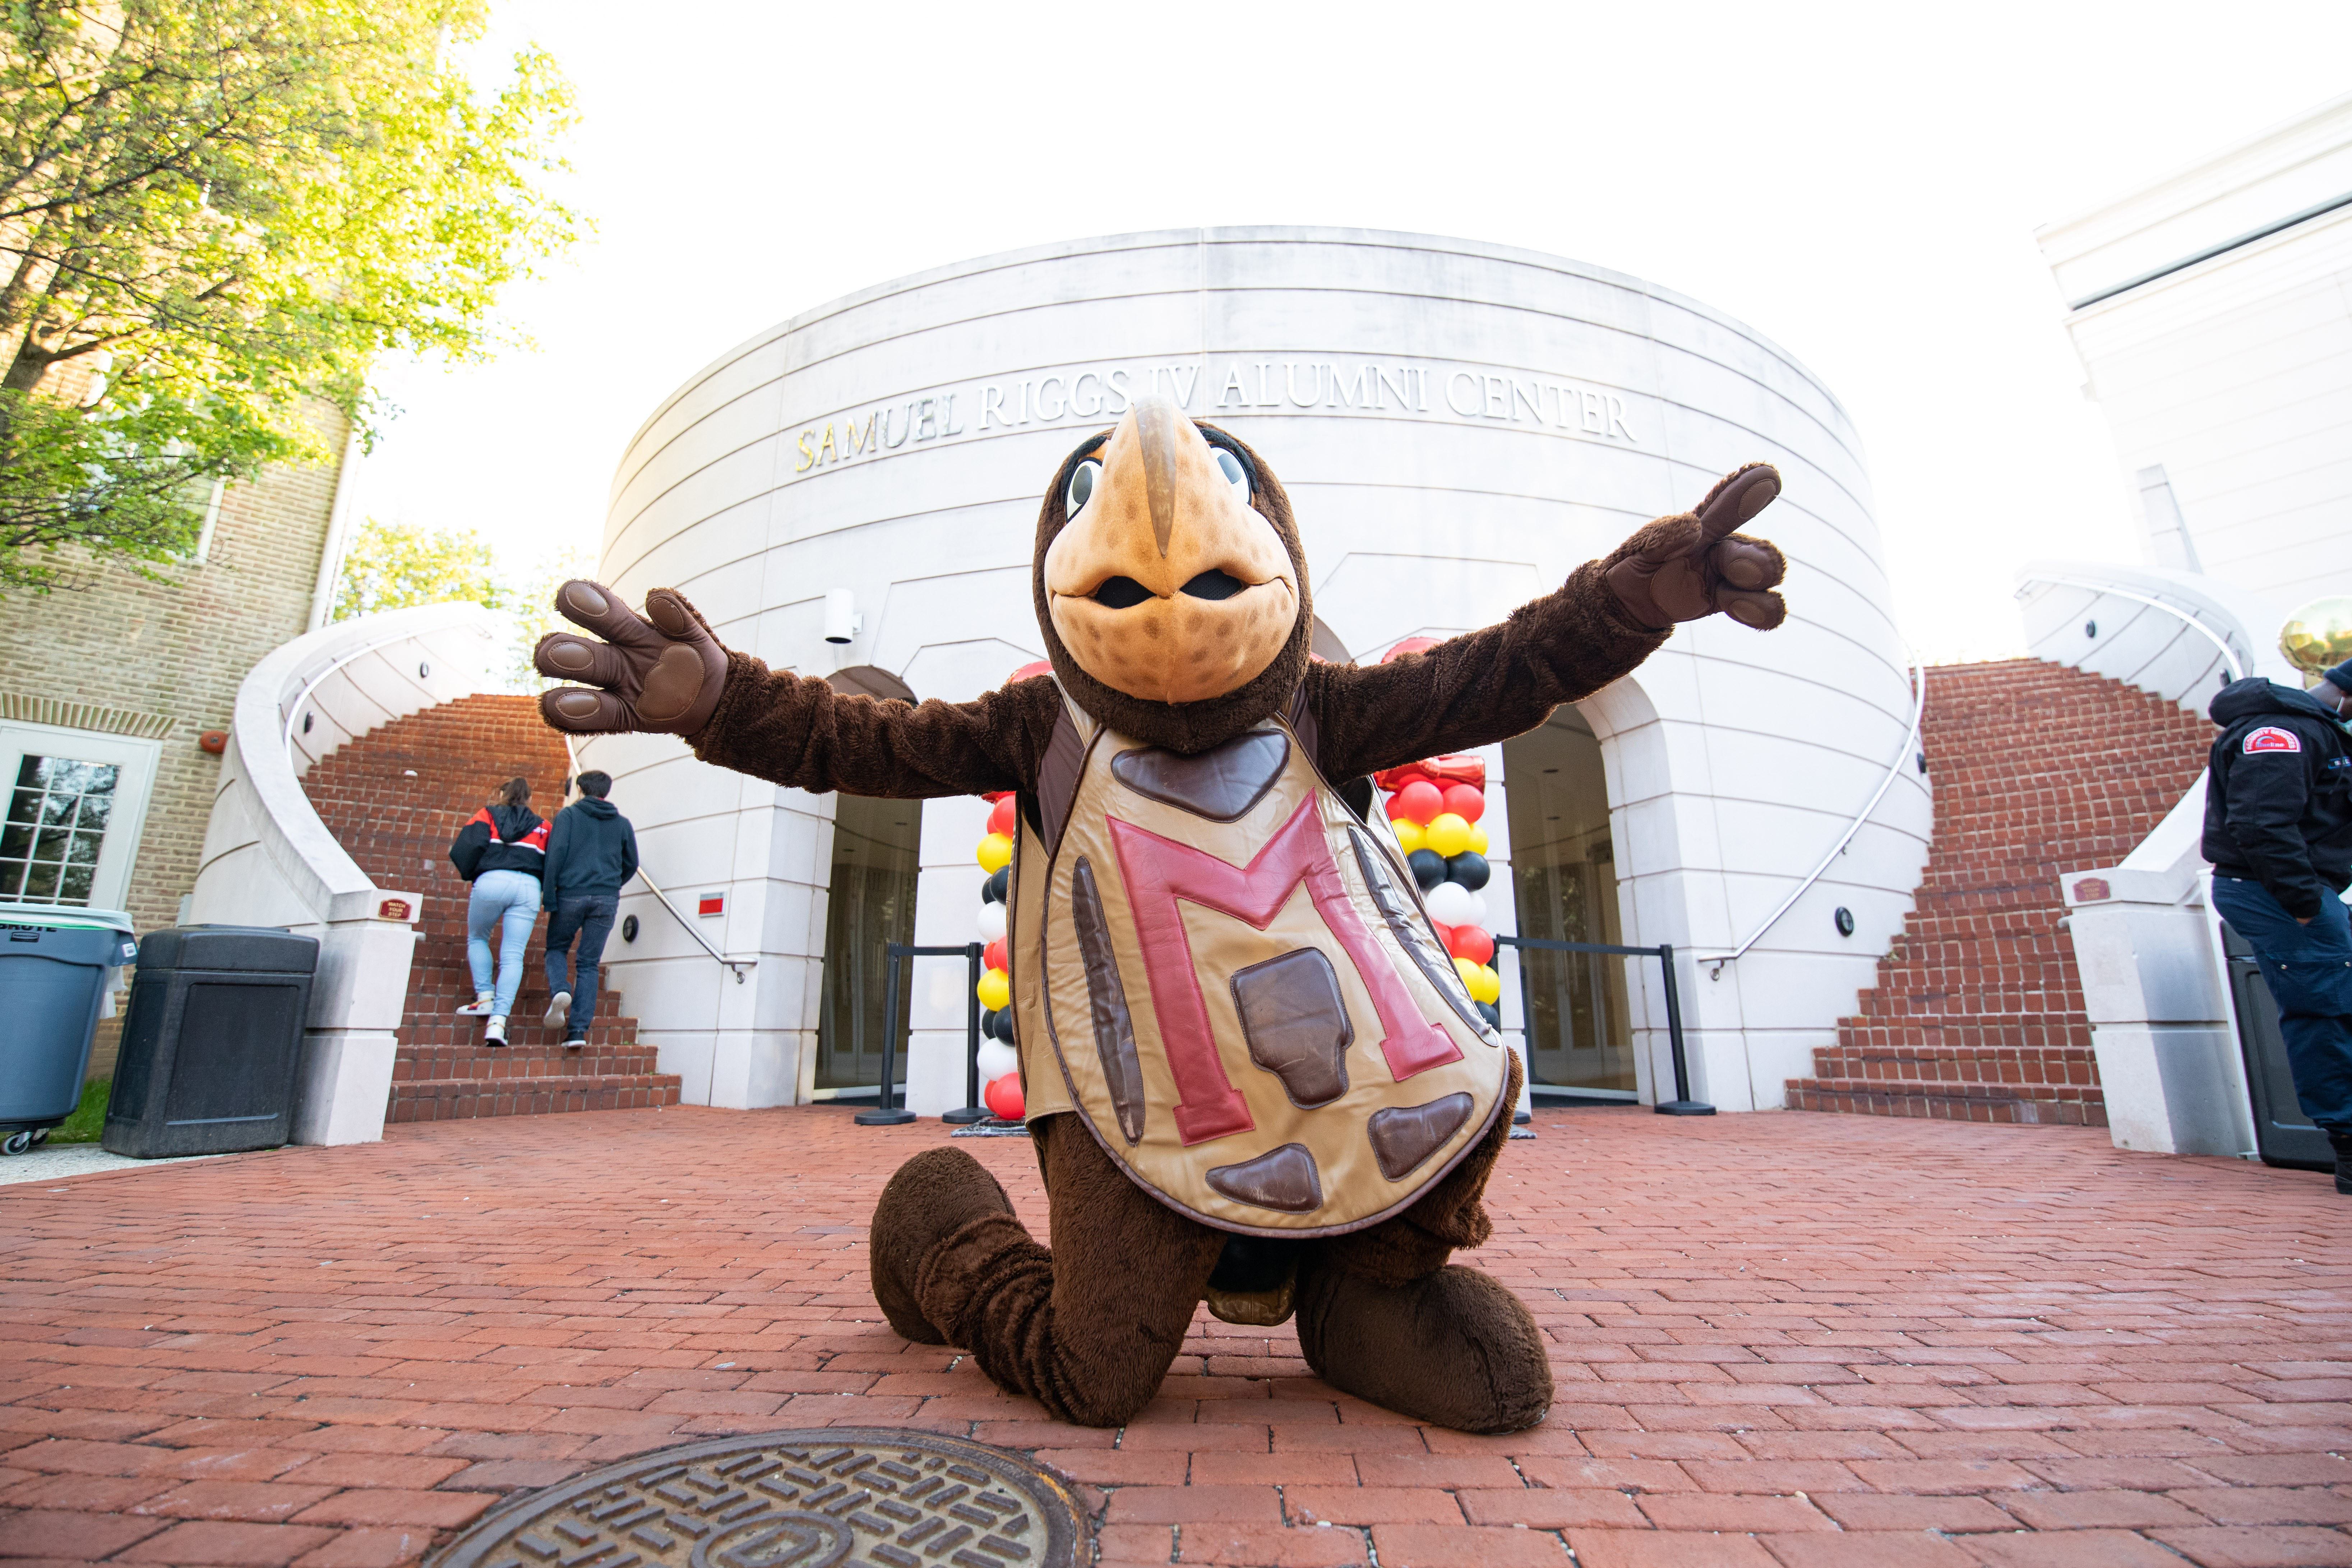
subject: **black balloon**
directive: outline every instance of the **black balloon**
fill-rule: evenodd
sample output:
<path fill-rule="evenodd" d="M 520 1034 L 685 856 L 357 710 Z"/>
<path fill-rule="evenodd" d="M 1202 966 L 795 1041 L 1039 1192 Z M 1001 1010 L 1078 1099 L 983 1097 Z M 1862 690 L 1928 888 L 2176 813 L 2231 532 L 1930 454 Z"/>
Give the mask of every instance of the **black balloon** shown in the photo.
<path fill-rule="evenodd" d="M 1483 889 L 1490 880 L 1491 869 L 1485 857 L 1476 852 L 1465 852 L 1444 862 L 1444 879 L 1457 883 L 1474 892 Z"/>
<path fill-rule="evenodd" d="M 1010 866 L 998 868 L 988 879 L 983 888 L 983 901 L 987 903 L 1003 903 L 1006 901 Z"/>
<path fill-rule="evenodd" d="M 986 1011 L 982 1018 L 982 1032 L 984 1037 L 992 1038 L 1011 1045 L 1013 1038 L 1009 1009 Z"/>
<path fill-rule="evenodd" d="M 1447 861 L 1434 851 L 1423 848 L 1413 851 L 1408 858 L 1408 862 L 1419 886 L 1424 890 L 1432 889 L 1446 879 Z"/>
<path fill-rule="evenodd" d="M 1498 1005 L 1487 1003 L 1475 1003 L 1475 1005 L 1490 1026 L 1499 1029 L 1501 1021 Z"/>

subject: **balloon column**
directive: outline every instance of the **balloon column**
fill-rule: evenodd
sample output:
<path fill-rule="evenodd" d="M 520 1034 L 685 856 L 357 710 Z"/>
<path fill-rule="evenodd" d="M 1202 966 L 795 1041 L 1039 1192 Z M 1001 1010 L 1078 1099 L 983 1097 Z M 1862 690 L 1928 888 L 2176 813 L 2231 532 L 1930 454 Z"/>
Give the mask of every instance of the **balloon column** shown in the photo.
<path fill-rule="evenodd" d="M 1494 965 L 1496 943 L 1488 928 L 1489 911 L 1485 889 L 1492 873 L 1485 856 L 1490 838 L 1480 822 L 1486 811 L 1484 760 L 1473 756 L 1454 755 L 1424 760 L 1374 774 L 1373 784 L 1386 793 L 1388 818 L 1423 894 L 1424 905 L 1465 986 L 1491 1026 L 1500 1027 L 1500 978 Z M 1383 662 L 1434 646 L 1433 639 L 1411 638 L 1390 649 Z"/>
<path fill-rule="evenodd" d="M 983 796 L 992 805 L 987 833 L 976 848 L 976 859 L 986 875 L 977 931 L 984 948 L 982 976 L 975 990 L 983 1010 L 978 1063 L 984 1107 L 1002 1121 L 1020 1121 L 1024 1109 L 1010 1004 L 1011 997 L 1007 899 L 1018 807 L 1013 794 L 1002 792 Z M 1007 684 L 1050 672 L 1046 661 L 1034 661 L 1013 671 Z"/>

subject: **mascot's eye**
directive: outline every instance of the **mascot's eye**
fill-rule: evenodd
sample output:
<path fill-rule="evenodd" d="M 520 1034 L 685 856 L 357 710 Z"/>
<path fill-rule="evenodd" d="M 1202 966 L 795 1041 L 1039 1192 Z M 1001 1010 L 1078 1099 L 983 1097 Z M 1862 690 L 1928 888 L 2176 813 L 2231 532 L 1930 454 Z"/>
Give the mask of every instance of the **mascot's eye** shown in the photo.
<path fill-rule="evenodd" d="M 1101 471 L 1099 461 L 1088 459 L 1078 465 L 1071 476 L 1066 495 L 1066 517 L 1075 517 L 1088 503 Z"/>
<path fill-rule="evenodd" d="M 1250 488 L 1247 475 L 1244 466 L 1234 454 L 1222 447 L 1213 448 L 1219 468 L 1239 499 L 1245 505 L 1249 502 Z"/>
<path fill-rule="evenodd" d="M 1213 569 L 1200 574 L 1185 584 L 1181 591 L 1189 596 L 1212 601 L 1223 600 L 1241 592 L 1246 584 L 1222 570 Z"/>
<path fill-rule="evenodd" d="M 1139 582 L 1129 576 L 1116 575 L 1109 578 L 1100 585 L 1092 597 L 1097 603 L 1113 609 L 1123 609 L 1141 604 L 1153 596 Z"/>

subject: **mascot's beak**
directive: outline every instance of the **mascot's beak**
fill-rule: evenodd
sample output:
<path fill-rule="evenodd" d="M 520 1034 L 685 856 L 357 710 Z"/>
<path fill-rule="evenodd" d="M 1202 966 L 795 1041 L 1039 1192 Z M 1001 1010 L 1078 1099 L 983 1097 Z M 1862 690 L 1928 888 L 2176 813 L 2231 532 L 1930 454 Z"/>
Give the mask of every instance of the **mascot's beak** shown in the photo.
<path fill-rule="evenodd" d="M 1147 397 L 1134 405 L 1090 462 L 1099 465 L 1085 497 L 1047 550 L 1044 574 L 1054 628 L 1082 669 L 1113 689 L 1139 699 L 1174 703 L 1213 700 L 1244 686 L 1270 665 L 1290 637 L 1300 603 L 1290 558 L 1272 523 L 1251 504 L 1250 479 L 1239 458 L 1213 447 L 1192 420 L 1165 400 Z"/>

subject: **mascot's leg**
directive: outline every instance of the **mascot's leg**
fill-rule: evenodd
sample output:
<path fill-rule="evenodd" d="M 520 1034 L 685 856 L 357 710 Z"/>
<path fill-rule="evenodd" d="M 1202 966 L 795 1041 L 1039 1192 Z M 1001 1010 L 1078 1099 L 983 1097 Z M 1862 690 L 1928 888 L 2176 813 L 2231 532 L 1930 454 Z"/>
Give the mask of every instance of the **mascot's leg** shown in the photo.
<path fill-rule="evenodd" d="M 1303 1354 L 1317 1375 L 1343 1391 L 1418 1420 L 1471 1432 L 1501 1433 L 1529 1427 L 1543 1419 L 1553 1396 L 1553 1384 L 1543 1336 L 1524 1305 L 1505 1286 L 1483 1273 L 1445 1261 L 1455 1247 L 1480 1246 L 1492 1232 L 1480 1199 L 1493 1165 L 1507 1142 L 1522 1076 L 1515 1059 L 1507 1100 L 1487 1137 L 1445 1178 L 1403 1214 L 1363 1231 L 1307 1245 L 1300 1261 L 1296 1320 Z"/>
<path fill-rule="evenodd" d="M 1072 1115 L 1045 1117 L 1032 1128 L 1046 1184 L 1055 1248 L 1033 1241 L 985 1170 L 960 1150 L 934 1149 L 903 1165 L 878 1203 L 870 1237 L 876 1294 L 895 1328 L 910 1339 L 962 1345 L 999 1387 L 1036 1398 L 1055 1417 L 1085 1426 L 1120 1426 L 1152 1398 L 1177 1352 L 1223 1247 L 1223 1234 L 1184 1218 L 1148 1196 L 1120 1172 Z"/>

